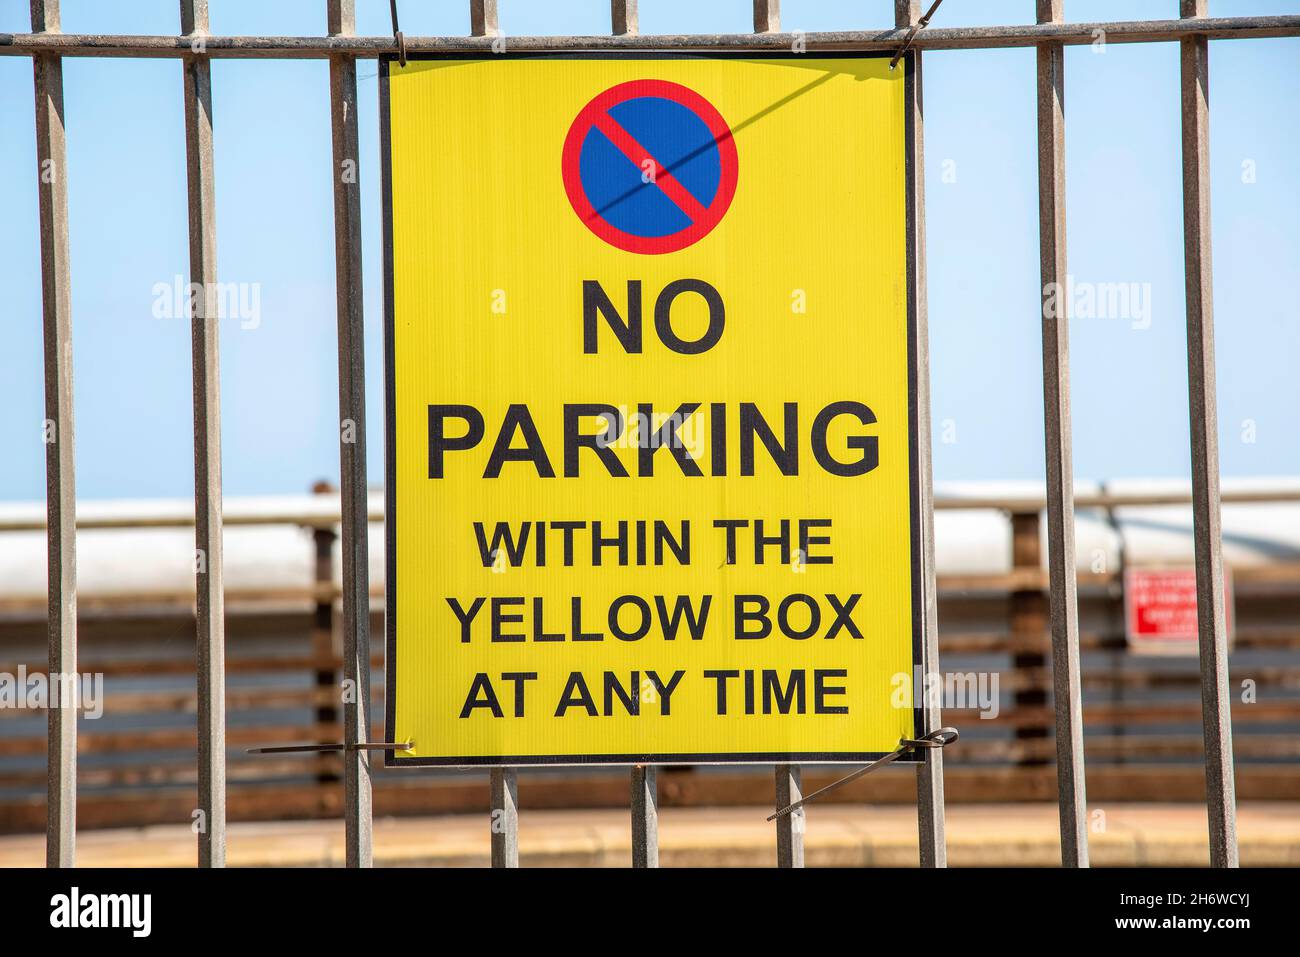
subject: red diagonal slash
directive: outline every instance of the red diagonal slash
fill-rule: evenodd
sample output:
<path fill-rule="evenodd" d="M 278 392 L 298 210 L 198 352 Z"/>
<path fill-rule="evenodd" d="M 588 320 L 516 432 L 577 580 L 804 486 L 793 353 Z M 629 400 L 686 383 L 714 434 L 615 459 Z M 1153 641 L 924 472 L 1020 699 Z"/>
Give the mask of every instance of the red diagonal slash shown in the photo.
<path fill-rule="evenodd" d="M 595 117 L 593 125 L 598 129 L 630 160 L 644 173 L 647 168 L 644 163 L 651 162 L 652 182 L 657 185 L 667 198 L 680 208 L 692 223 L 697 223 L 707 214 L 707 210 L 685 187 L 681 185 L 655 157 L 607 113 L 603 111 Z"/>

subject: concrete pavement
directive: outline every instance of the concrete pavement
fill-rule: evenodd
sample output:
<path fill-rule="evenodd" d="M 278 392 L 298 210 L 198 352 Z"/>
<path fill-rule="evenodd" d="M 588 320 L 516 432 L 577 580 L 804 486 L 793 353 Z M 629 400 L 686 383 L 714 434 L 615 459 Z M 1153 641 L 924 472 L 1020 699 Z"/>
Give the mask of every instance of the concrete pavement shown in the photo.
<path fill-rule="evenodd" d="M 1196 805 L 1116 804 L 1090 807 L 1092 863 L 1096 866 L 1207 866 L 1208 848 L 1205 808 Z M 1058 866 L 1059 849 L 1056 805 L 1043 804 L 965 805 L 947 808 L 949 861 L 952 866 Z M 720 866 L 765 867 L 775 866 L 774 825 L 764 821 L 769 811 L 758 807 L 666 808 L 660 814 L 660 862 L 663 867 Z M 809 807 L 806 828 L 807 866 L 914 866 L 917 859 L 915 810 L 907 806 L 824 805 Z M 630 828 L 627 810 L 521 811 L 521 863 L 525 866 L 619 867 L 630 864 Z M 489 820 L 485 814 L 375 820 L 374 855 L 376 866 L 485 866 L 489 859 Z M 343 828 L 339 820 L 231 824 L 228 857 L 230 866 L 340 866 L 343 861 Z M 77 860 L 81 866 L 195 866 L 195 837 L 185 825 L 159 827 L 82 832 L 78 836 Z M 1239 840 L 1242 866 L 1300 866 L 1300 802 L 1276 803 L 1244 803 L 1239 810 Z M 0 837 L 0 867 L 43 865 L 44 835 Z"/>

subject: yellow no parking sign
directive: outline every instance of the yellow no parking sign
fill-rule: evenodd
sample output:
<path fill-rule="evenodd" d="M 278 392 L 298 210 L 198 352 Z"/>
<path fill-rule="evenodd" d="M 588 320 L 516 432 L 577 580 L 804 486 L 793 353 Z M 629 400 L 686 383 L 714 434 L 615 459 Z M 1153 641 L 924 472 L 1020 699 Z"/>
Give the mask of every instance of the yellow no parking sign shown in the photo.
<path fill-rule="evenodd" d="M 875 56 L 498 56 L 387 61 L 381 84 L 385 195 L 387 404 L 387 719 L 389 740 L 412 743 L 388 756 L 397 765 L 870 760 L 922 731 L 909 691 L 919 657 L 920 577 L 914 329 L 909 325 L 904 71 Z"/>

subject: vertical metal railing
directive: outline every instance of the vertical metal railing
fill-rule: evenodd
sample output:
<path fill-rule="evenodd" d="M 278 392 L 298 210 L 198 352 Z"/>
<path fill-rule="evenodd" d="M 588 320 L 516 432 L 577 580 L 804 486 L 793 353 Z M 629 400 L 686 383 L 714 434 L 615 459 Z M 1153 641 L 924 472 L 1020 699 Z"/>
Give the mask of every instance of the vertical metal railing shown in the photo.
<path fill-rule="evenodd" d="M 632 867 L 637 868 L 655 868 L 659 867 L 657 767 L 653 765 L 640 765 L 632 767 L 630 807 L 632 826 Z"/>
<path fill-rule="evenodd" d="M 775 825 L 776 831 L 777 866 L 781 868 L 803 868 L 804 862 L 805 810 L 801 807 L 776 819 Z M 778 764 L 774 766 L 775 806 L 778 810 L 802 799 L 802 782 L 800 766 L 795 764 Z M 780 0 L 753 0 L 753 30 L 755 34 L 781 33 Z"/>
<path fill-rule="evenodd" d="M 1064 46 L 1059 43 L 1043 43 L 1037 49 L 1038 173 L 1043 393 L 1047 494 L 1047 539 L 1057 765 L 1062 864 L 1067 867 L 1088 867 L 1088 850 L 1078 634 L 1077 583 L 1069 374 L 1069 314 L 1063 291 L 1067 282 L 1064 120 Z M 1063 0 L 1037 0 L 1037 23 L 1063 23 Z"/>
<path fill-rule="evenodd" d="M 491 842 L 491 862 L 493 867 L 518 867 L 518 853 L 517 770 L 513 767 L 496 767 L 491 769 L 489 782 Z M 470 0 L 470 19 L 471 35 L 477 37 L 499 37 L 499 20 L 497 0 Z"/>
<path fill-rule="evenodd" d="M 780 21 L 780 0 L 753 0 L 753 20 L 754 30 L 756 34 L 781 32 Z"/>
<path fill-rule="evenodd" d="M 518 818 L 517 779 L 515 768 L 493 768 L 490 778 L 491 829 L 491 865 L 495 868 L 517 868 L 519 864 L 519 841 Z"/>
<path fill-rule="evenodd" d="M 916 337 L 913 374 L 916 393 L 918 436 L 915 449 L 919 487 L 915 498 L 921 530 L 922 675 L 938 674 L 938 622 L 935 571 L 933 487 L 925 247 L 924 162 L 922 56 L 918 49 L 910 53 L 911 63 L 901 65 L 910 71 L 905 78 L 905 124 L 911 161 L 907 182 L 907 277 L 910 310 Z M 947 867 L 942 749 L 926 749 L 917 770 L 917 794 L 919 855 L 921 867 Z M 918 0 L 895 0 L 895 29 L 907 28 L 920 21 L 921 12 Z M 924 734 L 934 732 L 942 726 L 939 701 L 926 702 Z"/>
<path fill-rule="evenodd" d="M 639 34 L 639 21 L 637 0 L 611 0 L 611 16 L 612 34 L 618 36 L 634 36 Z"/>
<path fill-rule="evenodd" d="M 632 866 L 636 868 L 657 868 L 659 864 L 658 829 L 658 784 L 657 767 L 651 766 L 633 766 L 630 775 L 630 810 Z M 639 32 L 639 24 L 637 0 L 611 0 L 611 33 L 617 36 L 636 36 Z"/>
<path fill-rule="evenodd" d="M 355 56 L 330 56 L 330 82 L 338 343 L 342 558 L 342 614 L 344 743 L 349 746 L 344 755 L 345 860 L 348 867 L 369 867 L 372 862 L 372 788 L 369 753 L 359 746 L 370 741 L 370 630 L 368 493 L 365 420 L 366 413 L 359 148 L 357 120 L 357 73 Z M 355 35 L 355 0 L 327 0 L 327 25 L 330 36 Z"/>
<path fill-rule="evenodd" d="M 224 620 L 219 348 L 220 324 L 217 273 L 211 65 L 207 56 L 189 55 L 182 60 L 187 163 L 194 425 L 196 622 L 198 721 L 198 862 L 201 867 L 225 866 L 226 842 Z M 192 39 L 192 53 L 199 54 L 209 26 L 207 0 L 180 0 L 182 34 Z"/>
<path fill-rule="evenodd" d="M 62 60 L 58 55 L 33 56 L 43 315 L 47 519 L 48 643 L 48 677 L 77 674 L 76 517 L 71 302 Z M 77 709 L 62 700 L 48 710 L 47 773 L 47 867 L 73 867 L 75 862 L 77 743 Z M 60 33 L 59 0 L 32 0 L 30 8 L 33 33 Z"/>
<path fill-rule="evenodd" d="M 1208 122 L 1208 38 L 1203 34 L 1181 40 L 1182 151 L 1188 371 L 1195 558 L 1203 728 L 1205 748 L 1210 857 L 1212 867 L 1238 867 L 1235 794 L 1227 654 L 1226 600 L 1222 563 L 1215 361 L 1214 356 Z M 1207 0 L 1180 0 L 1180 15 L 1184 18 L 1204 18 L 1207 14 Z"/>
<path fill-rule="evenodd" d="M 804 807 L 800 807 L 778 818 L 776 822 L 777 833 L 776 838 L 777 864 L 778 868 L 802 868 L 804 864 L 804 839 L 806 819 Z M 793 764 L 777 764 L 775 768 L 775 803 L 778 810 L 803 800 L 801 766 Z"/>
<path fill-rule="evenodd" d="M 471 35 L 477 37 L 494 37 L 499 35 L 499 21 L 497 0 L 470 0 Z"/>

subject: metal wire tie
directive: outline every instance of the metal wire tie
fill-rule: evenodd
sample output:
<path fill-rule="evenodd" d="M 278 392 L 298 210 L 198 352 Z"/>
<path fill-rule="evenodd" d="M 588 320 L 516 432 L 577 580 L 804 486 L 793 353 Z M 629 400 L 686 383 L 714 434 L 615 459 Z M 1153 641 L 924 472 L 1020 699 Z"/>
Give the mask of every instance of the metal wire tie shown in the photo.
<path fill-rule="evenodd" d="M 900 739 L 898 748 L 875 761 L 785 807 L 780 808 L 766 819 L 769 822 L 792 813 L 815 799 L 839 788 L 895 760 L 911 750 L 940 749 L 959 739 L 959 732 L 953 727 L 943 727 L 927 734 L 918 739 Z"/>
<path fill-rule="evenodd" d="M 943 0 L 934 0 L 928 11 L 912 26 L 906 36 L 902 47 L 889 63 L 889 70 L 894 70 L 899 60 L 903 57 L 910 47 L 915 36 L 919 30 L 927 26 L 931 18 L 941 4 Z"/>
<path fill-rule="evenodd" d="M 372 742 L 315 744 L 260 747 L 247 749 L 246 753 L 254 754 L 294 753 L 299 752 L 350 752 L 374 750 L 411 750 L 415 746 L 411 740 L 406 742 Z"/>
<path fill-rule="evenodd" d="M 397 47 L 399 65 L 403 67 L 407 66 L 407 57 L 404 38 L 404 35 L 399 28 L 397 5 L 397 0 L 390 0 L 390 11 L 392 24 L 392 28 Z"/>

